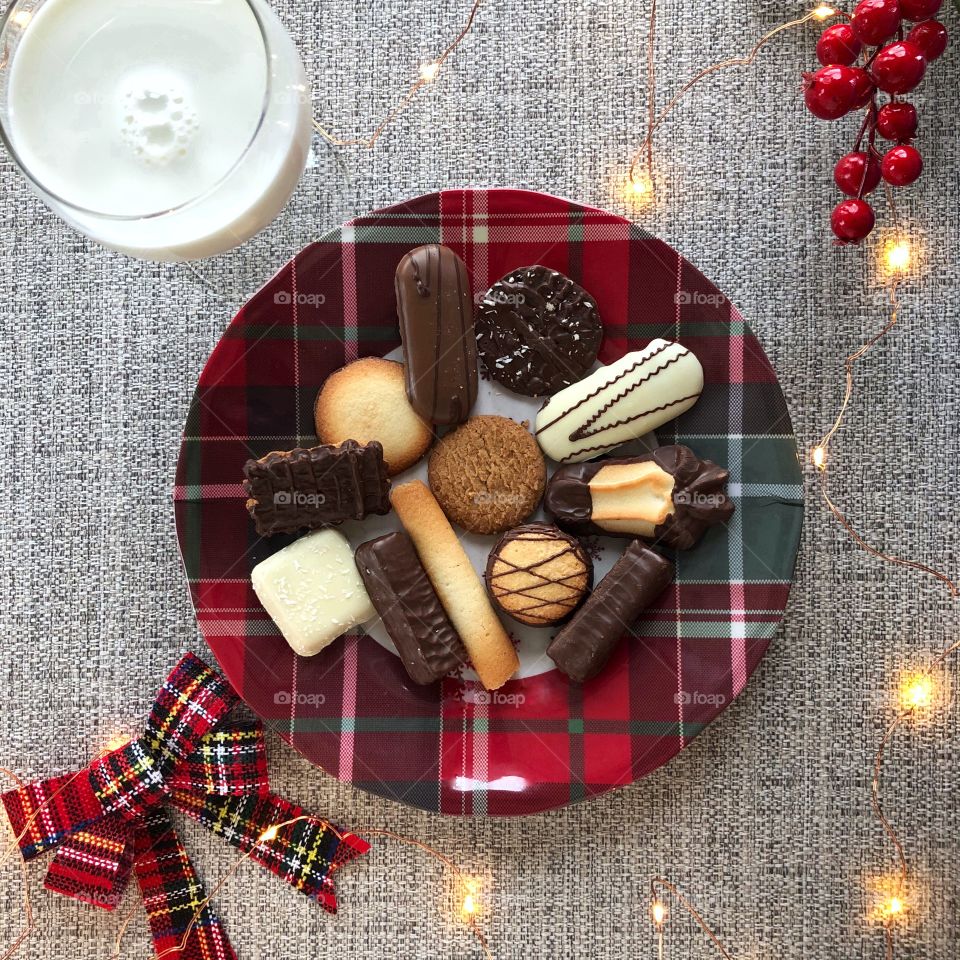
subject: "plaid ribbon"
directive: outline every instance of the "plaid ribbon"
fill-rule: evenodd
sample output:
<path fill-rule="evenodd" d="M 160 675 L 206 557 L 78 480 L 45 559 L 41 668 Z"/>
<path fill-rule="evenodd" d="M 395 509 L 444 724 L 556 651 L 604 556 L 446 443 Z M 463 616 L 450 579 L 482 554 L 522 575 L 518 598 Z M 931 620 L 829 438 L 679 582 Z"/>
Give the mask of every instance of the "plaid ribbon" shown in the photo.
<path fill-rule="evenodd" d="M 369 849 L 368 843 L 349 833 L 343 835 L 315 817 L 275 830 L 270 829 L 304 815 L 303 809 L 269 792 L 263 726 L 257 721 L 223 722 L 238 699 L 225 680 L 193 654 L 186 655 L 170 674 L 157 696 L 141 737 L 95 760 L 83 771 L 33 783 L 0 796 L 25 861 L 57 848 L 44 883 L 49 890 L 110 910 L 120 903 L 131 873 L 135 875 L 148 916 L 156 954 L 190 960 L 232 960 L 236 957 L 220 921 L 206 901 L 205 890 L 164 808 L 166 804 L 181 810 L 332 913 L 337 906 L 332 877 L 338 867 Z"/>

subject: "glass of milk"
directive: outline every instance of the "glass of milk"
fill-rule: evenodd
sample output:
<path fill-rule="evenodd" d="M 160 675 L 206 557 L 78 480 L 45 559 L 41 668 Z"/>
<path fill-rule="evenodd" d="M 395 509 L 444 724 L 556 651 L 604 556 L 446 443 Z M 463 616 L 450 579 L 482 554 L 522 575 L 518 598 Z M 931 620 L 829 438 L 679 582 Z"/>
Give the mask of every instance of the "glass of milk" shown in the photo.
<path fill-rule="evenodd" d="M 0 23 L 0 134 L 6 147 L 42 199 L 69 224 L 108 247 L 150 260 L 177 261 L 210 256 L 234 247 L 270 223 L 288 201 L 304 169 L 311 139 L 311 107 L 305 74 L 295 46 L 265 0 L 15 0 Z"/>

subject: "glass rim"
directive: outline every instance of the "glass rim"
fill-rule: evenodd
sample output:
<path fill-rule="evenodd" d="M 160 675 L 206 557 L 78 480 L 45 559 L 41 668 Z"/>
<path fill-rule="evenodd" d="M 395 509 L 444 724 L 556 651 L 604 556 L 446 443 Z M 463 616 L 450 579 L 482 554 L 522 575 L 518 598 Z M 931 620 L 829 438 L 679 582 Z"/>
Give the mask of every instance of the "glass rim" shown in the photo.
<path fill-rule="evenodd" d="M 265 71 L 265 86 L 258 119 L 250 138 L 229 168 L 213 183 L 199 193 L 178 204 L 151 212 L 130 214 L 114 214 L 85 207 L 66 199 L 45 185 L 33 173 L 15 149 L 5 123 L 3 113 L 0 111 L 0 140 L 18 168 L 43 198 L 53 201 L 67 212 L 90 216 L 105 220 L 128 222 L 160 218 L 185 209 L 197 203 L 217 190 L 229 179 L 247 156 L 258 137 L 265 122 L 272 90 L 271 60 L 272 54 L 265 24 L 255 5 L 256 0 L 231 0 L 244 4 L 254 17 L 263 47 Z M 22 0 L 13 0 L 0 17 L 0 41 L 2 41 L 14 16 L 22 8 Z M 9 62 L 11 66 L 16 57 L 15 52 Z M 29 23 L 22 28 L 25 33 L 29 28 Z"/>

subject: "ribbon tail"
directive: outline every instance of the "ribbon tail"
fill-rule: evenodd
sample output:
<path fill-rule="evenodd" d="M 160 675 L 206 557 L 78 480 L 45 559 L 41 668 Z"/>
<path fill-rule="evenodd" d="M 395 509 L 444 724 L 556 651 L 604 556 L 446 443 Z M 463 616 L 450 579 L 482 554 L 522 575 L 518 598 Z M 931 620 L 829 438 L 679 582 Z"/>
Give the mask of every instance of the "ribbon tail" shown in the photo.
<path fill-rule="evenodd" d="M 272 793 L 237 797 L 203 796 L 174 790 L 170 798 L 171 803 L 298 890 L 315 900 L 328 912 L 335 913 L 338 907 L 332 876 L 340 867 L 369 850 L 369 843 L 352 833 L 340 831 L 319 818 L 305 816 L 303 809 Z"/>
<path fill-rule="evenodd" d="M 89 768 L 75 773 L 34 782 L 26 786 L 4 793 L 0 798 L 9 820 L 24 860 L 28 861 L 56 846 L 76 831 L 90 827 L 104 816 L 104 808 L 91 786 Z"/>
<path fill-rule="evenodd" d="M 44 885 L 49 890 L 109 910 L 115 909 L 121 901 L 129 879 L 134 857 L 133 839 L 134 828 L 132 823 L 114 815 L 110 816 L 87 828 L 77 831 L 60 844 L 48 870 Z"/>
<path fill-rule="evenodd" d="M 205 890 L 165 810 L 158 809 L 149 813 L 135 835 L 134 869 L 146 911 L 154 944 L 156 958 L 175 958 L 179 960 L 236 960 L 236 956 L 220 920 L 206 901 Z"/>

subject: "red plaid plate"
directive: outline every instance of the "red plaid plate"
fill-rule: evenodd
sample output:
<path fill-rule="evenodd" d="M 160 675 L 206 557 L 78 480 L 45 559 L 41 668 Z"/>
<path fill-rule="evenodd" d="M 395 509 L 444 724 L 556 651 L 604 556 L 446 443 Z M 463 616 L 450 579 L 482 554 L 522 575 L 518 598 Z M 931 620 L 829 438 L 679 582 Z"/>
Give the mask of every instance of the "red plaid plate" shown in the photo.
<path fill-rule="evenodd" d="M 449 814 L 525 815 L 582 800 L 643 777 L 679 752 L 742 691 L 784 615 L 797 551 L 803 512 L 801 468 L 784 398 L 763 350 L 734 306 L 676 251 L 620 217 L 543 194 L 513 190 L 443 191 L 356 219 L 301 251 L 241 309 L 216 347 L 200 378 L 183 437 L 174 495 L 178 538 L 201 631 L 229 680 L 247 703 L 303 755 L 339 779 L 408 804 Z M 657 434 L 662 443 L 680 442 L 729 468 L 736 511 L 728 528 L 713 528 L 697 548 L 677 556 L 678 580 L 634 628 L 602 675 L 581 687 L 552 670 L 514 680 L 492 695 L 457 677 L 424 689 L 410 683 L 397 657 L 365 632 L 342 638 L 313 659 L 296 658 L 258 603 L 250 585 L 250 568 L 290 538 L 258 539 L 245 511 L 241 469 L 248 458 L 315 442 L 311 406 L 326 375 L 357 357 L 388 354 L 399 346 L 393 285 L 395 265 L 410 248 L 428 242 L 443 242 L 464 257 L 478 294 L 513 268 L 540 262 L 579 281 L 596 298 L 606 329 L 600 360 L 608 363 L 658 336 L 681 341 L 698 355 L 707 380 L 700 403 Z"/>

